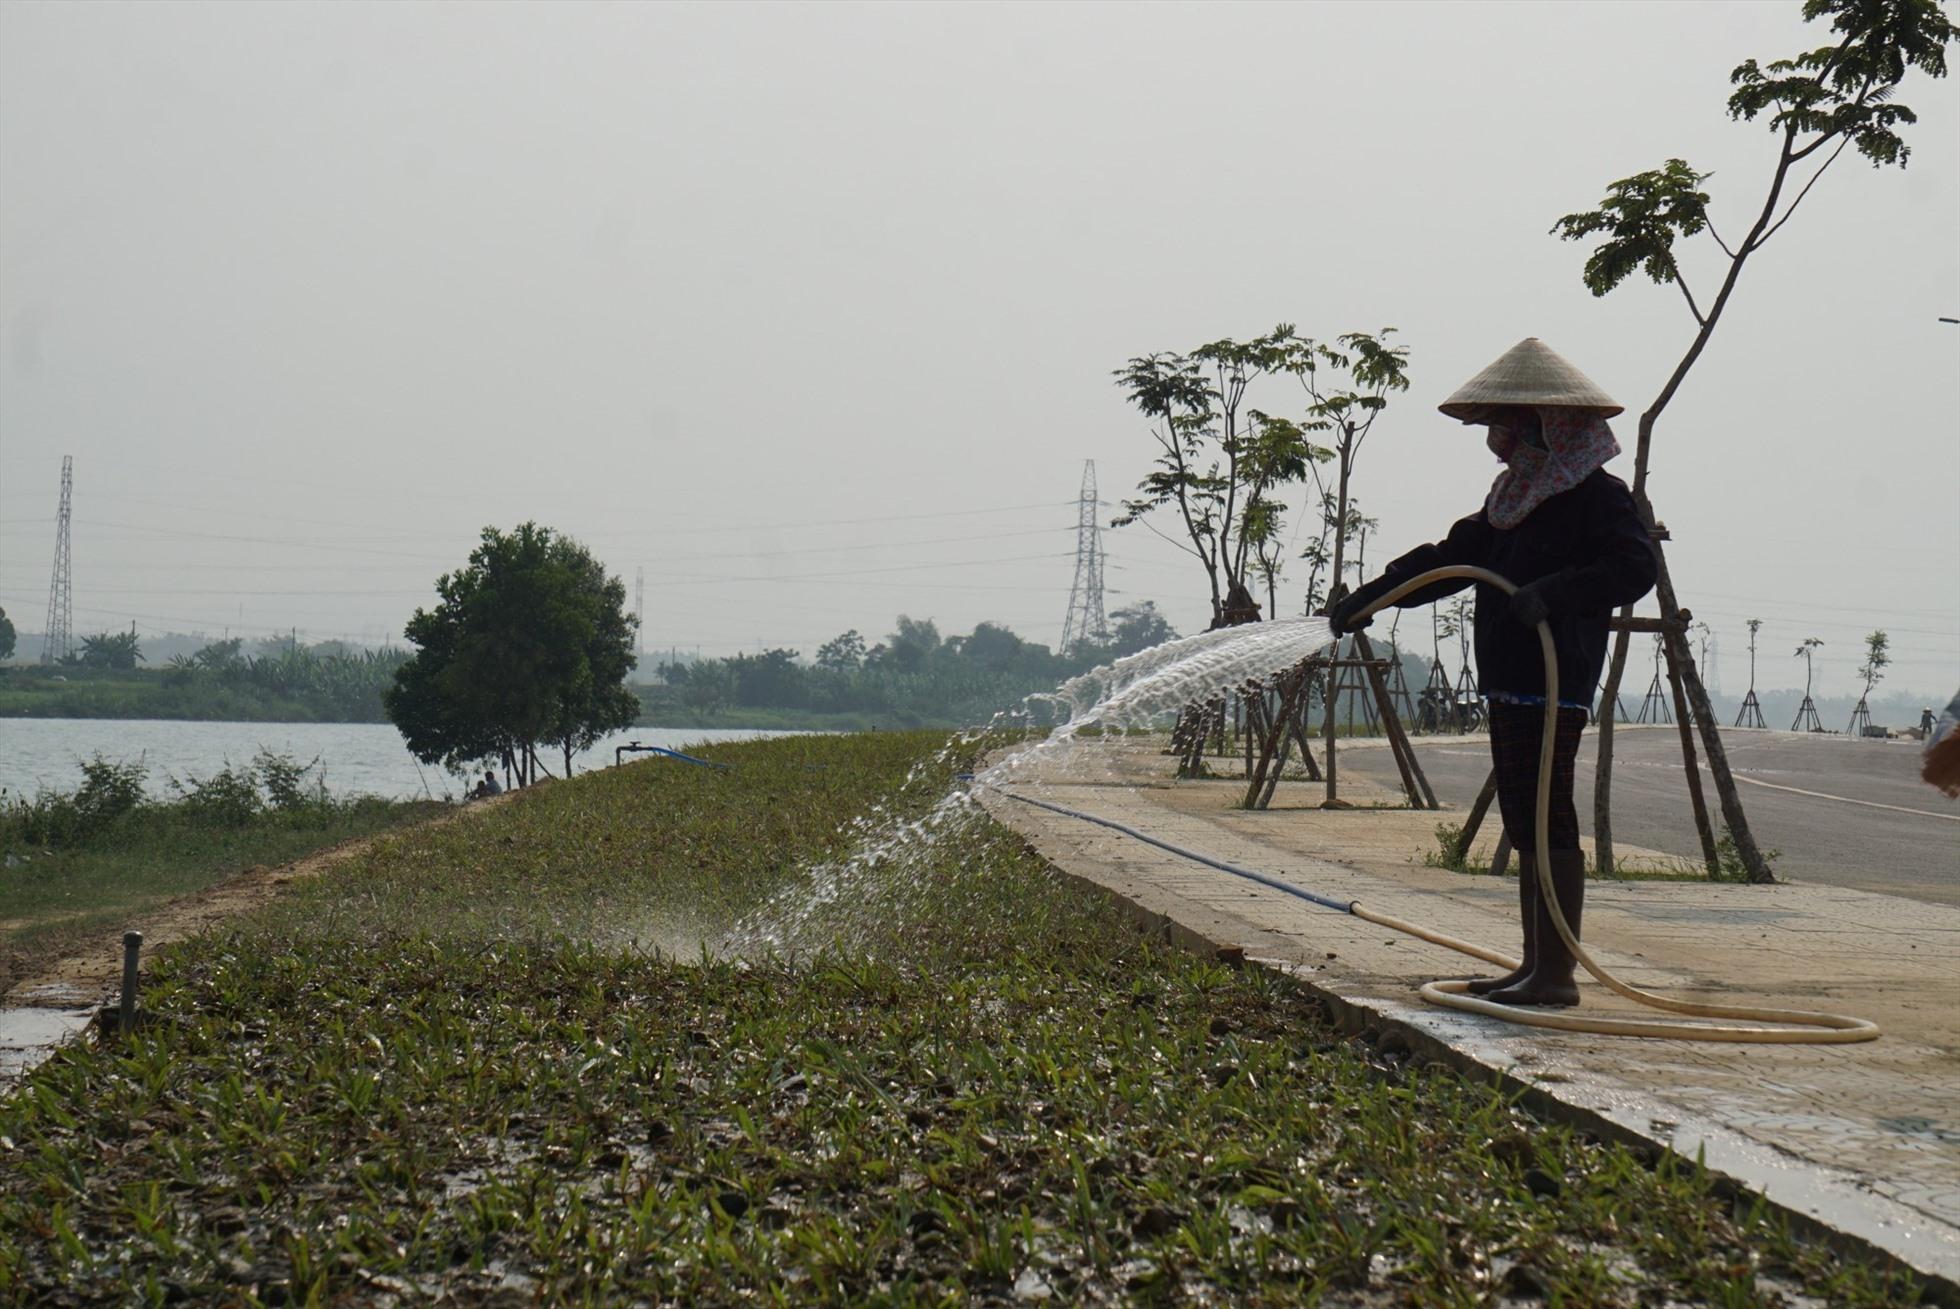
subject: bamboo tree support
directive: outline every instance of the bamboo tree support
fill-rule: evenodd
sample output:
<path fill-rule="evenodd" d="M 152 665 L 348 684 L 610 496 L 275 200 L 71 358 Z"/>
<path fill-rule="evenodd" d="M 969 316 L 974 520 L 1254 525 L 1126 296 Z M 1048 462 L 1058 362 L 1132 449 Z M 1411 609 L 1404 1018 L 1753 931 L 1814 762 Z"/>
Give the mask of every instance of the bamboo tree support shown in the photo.
<path fill-rule="evenodd" d="M 1473 843 L 1496 795 L 1496 774 L 1494 768 L 1488 775 L 1472 805 L 1461 828 L 1456 842 L 1452 850 L 1446 852 L 1452 862 L 1458 865 L 1466 864 Z"/>
<path fill-rule="evenodd" d="M 1380 711 L 1380 717 L 1412 808 L 1437 810 L 1440 806 L 1402 726 L 1379 661 L 1375 657 L 1371 642 L 1365 632 L 1356 632 L 1354 638 L 1364 672 L 1369 681 Z"/>
<path fill-rule="evenodd" d="M 1855 739 L 1862 738 L 1871 726 L 1871 717 L 1868 705 L 1868 697 L 1862 695 L 1853 711 L 1847 727 L 1847 734 Z"/>
<path fill-rule="evenodd" d="M 1678 667 L 1691 715 L 1700 733 L 1729 836 L 1751 883 L 1770 883 L 1776 880 L 1758 848 L 1744 811 L 1713 709 L 1687 646 L 1684 630 L 1670 624 L 1663 626 L 1664 637 Z M 1674 590 L 1664 553 L 1657 550 L 1660 565 L 1656 589 L 1663 613 L 1679 615 L 1682 611 Z M 1698 778 L 1698 768 L 1690 776 Z"/>
<path fill-rule="evenodd" d="M 1675 720 L 1680 736 L 1691 806 L 1705 863 L 1711 879 L 1718 879 L 1721 871 L 1718 846 L 1713 830 L 1701 784 L 1701 773 L 1679 668 L 1671 657 L 1665 661 L 1672 696 Z M 1691 616 L 1684 610 L 1679 617 L 1684 633 Z M 1687 647 L 1684 639 L 1681 644 L 1684 654 Z"/>
<path fill-rule="evenodd" d="M 1675 721 L 1668 708 L 1668 700 L 1662 688 L 1663 641 L 1657 636 L 1654 646 L 1654 675 L 1643 701 L 1641 710 L 1636 720 L 1637 724 L 1671 724 Z M 1672 677 L 1671 660 L 1668 674 Z"/>
<path fill-rule="evenodd" d="M 1752 684 L 1740 708 L 1734 726 L 1765 729 L 1766 724 L 1757 695 Z"/>

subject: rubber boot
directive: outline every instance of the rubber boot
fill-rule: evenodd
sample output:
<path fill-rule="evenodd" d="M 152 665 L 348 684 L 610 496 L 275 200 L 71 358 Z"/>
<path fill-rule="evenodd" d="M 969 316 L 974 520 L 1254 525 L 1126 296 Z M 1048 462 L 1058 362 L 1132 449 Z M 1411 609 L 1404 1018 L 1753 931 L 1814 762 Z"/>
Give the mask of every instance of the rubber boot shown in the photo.
<path fill-rule="evenodd" d="M 1538 881 L 1532 854 L 1518 851 L 1519 869 L 1519 901 L 1523 943 L 1521 963 L 1518 968 L 1500 977 L 1470 979 L 1466 989 L 1469 994 L 1480 996 L 1515 985 L 1525 979 L 1536 967 L 1536 960 Z"/>
<path fill-rule="evenodd" d="M 1541 896 L 1535 914 L 1537 939 L 1536 966 L 1521 982 L 1486 995 L 1493 1002 L 1522 1006 L 1574 1006 L 1580 1002 L 1575 979 L 1576 959 L 1551 920 L 1551 906 Z M 1548 855 L 1552 882 L 1559 906 L 1575 939 L 1580 939 L 1585 885 L 1585 856 L 1580 850 L 1555 850 Z"/>

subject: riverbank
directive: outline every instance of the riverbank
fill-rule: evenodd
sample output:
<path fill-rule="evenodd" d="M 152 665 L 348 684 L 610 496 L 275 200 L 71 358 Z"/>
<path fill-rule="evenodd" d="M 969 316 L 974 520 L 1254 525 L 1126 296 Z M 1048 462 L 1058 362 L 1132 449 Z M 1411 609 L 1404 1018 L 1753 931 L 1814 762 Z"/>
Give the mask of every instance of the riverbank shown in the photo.
<path fill-rule="evenodd" d="M 333 723 L 386 724 L 377 693 L 371 702 L 356 700 L 357 712 L 334 700 L 298 694 L 281 694 L 254 687 L 218 685 L 209 679 L 173 682 L 167 670 L 35 669 L 0 669 L 0 719 L 54 719 L 321 724 Z M 951 716 L 857 712 L 823 713 L 799 709 L 731 706 L 704 711 L 644 694 L 651 688 L 636 687 L 646 706 L 635 725 L 650 730 L 779 731 L 844 732 L 930 728 L 952 730 L 960 726 Z"/>
<path fill-rule="evenodd" d="M 652 761 L 536 788 L 467 822 L 403 830 L 228 927 L 165 952 L 146 985 L 158 1021 L 121 1048 L 69 1047 L 0 1104 L 0 1284 L 21 1300 L 488 1298 L 726 1304 L 763 1300 L 916 1304 L 982 1301 L 1436 1302 L 1495 1294 L 1563 1302 L 1745 1302 L 1802 1292 L 1850 1305 L 1911 1304 L 1914 1292 L 1721 1199 L 1693 1165 L 1635 1154 L 1532 1119 L 1490 1089 L 1340 1036 L 1305 990 L 1282 977 L 1159 946 L 968 805 L 937 806 L 964 759 L 941 755 L 933 736 L 880 733 L 712 747 L 727 772 Z"/>
<path fill-rule="evenodd" d="M 282 865 L 344 842 L 373 835 L 445 811 L 449 805 L 385 800 L 370 796 L 338 798 L 304 786 L 305 770 L 291 760 L 269 757 L 263 770 L 244 764 L 206 778 L 173 803 L 146 800 L 141 766 L 94 762 L 77 790 L 0 801 L 0 995 L 41 966 L 106 931 L 132 926 L 166 902 L 251 871 Z"/>

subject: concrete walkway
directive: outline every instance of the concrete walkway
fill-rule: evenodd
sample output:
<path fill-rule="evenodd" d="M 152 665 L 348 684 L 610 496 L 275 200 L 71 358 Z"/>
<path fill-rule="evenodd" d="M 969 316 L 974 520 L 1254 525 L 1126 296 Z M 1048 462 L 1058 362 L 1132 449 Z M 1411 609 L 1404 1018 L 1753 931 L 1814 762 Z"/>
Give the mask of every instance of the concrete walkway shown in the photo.
<path fill-rule="evenodd" d="M 1603 964 L 1634 985 L 1684 997 L 1829 1010 L 1871 1018 L 1886 1031 L 1877 1043 L 1846 1046 L 1727 1045 L 1538 1032 L 1424 1005 L 1414 993 L 1423 980 L 1489 971 L 1474 960 L 1206 867 L 1106 829 L 983 793 L 988 808 L 1054 863 L 1217 944 L 1235 946 L 1387 1024 L 1400 1024 L 1497 1073 L 1533 1084 L 1581 1117 L 1667 1145 L 1766 1193 L 1782 1207 L 1891 1253 L 1932 1277 L 1960 1283 L 1960 909 L 1840 888 L 1788 883 L 1757 887 L 1674 881 L 1596 881 L 1588 888 L 1585 939 Z M 1033 796 L 1127 824 L 1161 839 L 1514 954 L 1519 949 L 1515 882 L 1423 867 L 1437 822 L 1461 815 L 1370 809 L 1318 810 L 1318 785 L 1283 783 L 1271 811 L 1237 810 L 1243 783 L 1167 781 L 1171 761 L 1147 747 L 1084 745 L 1069 759 L 1038 763 L 1012 786 Z M 1586 983 L 1587 1010 L 1656 1016 Z"/>

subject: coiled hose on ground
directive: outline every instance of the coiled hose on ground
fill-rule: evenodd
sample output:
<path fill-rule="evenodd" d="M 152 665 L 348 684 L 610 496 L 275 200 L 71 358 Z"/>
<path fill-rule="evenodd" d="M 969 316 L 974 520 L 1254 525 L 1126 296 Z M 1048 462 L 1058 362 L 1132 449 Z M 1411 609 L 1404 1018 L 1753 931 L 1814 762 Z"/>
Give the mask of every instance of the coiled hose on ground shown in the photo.
<path fill-rule="evenodd" d="M 1552 924 L 1579 964 L 1605 987 L 1628 1000 L 1690 1020 L 1724 1020 L 1768 1026 L 1736 1026 L 1725 1023 L 1584 1016 L 1570 1012 L 1506 1005 L 1467 994 L 1467 979 L 1431 981 L 1420 988 L 1419 995 L 1429 1003 L 1522 1025 L 1574 1032 L 1728 1043 L 1855 1043 L 1877 1039 L 1881 1029 L 1867 1019 L 1823 1012 L 1773 1007 L 1736 1006 L 1672 999 L 1633 986 L 1612 975 L 1589 954 L 1572 931 L 1559 904 L 1547 859 L 1533 860 Z M 1003 790 L 1010 799 L 1107 827 L 1195 861 L 1508 969 L 1519 962 L 1493 950 L 1351 902 L 1344 903 L 1266 875 L 1163 842 L 1126 825 Z M 1514 594 L 1518 587 L 1496 573 L 1472 566 L 1448 566 L 1426 572 L 1391 590 L 1359 616 L 1365 617 L 1438 580 L 1470 579 Z M 1549 850 L 1550 797 L 1556 734 L 1556 714 L 1544 714 L 1535 813 L 1536 849 Z M 1558 702 L 1558 667 L 1550 627 L 1542 621 L 1536 626 L 1545 662 L 1545 699 L 1548 706 Z"/>

